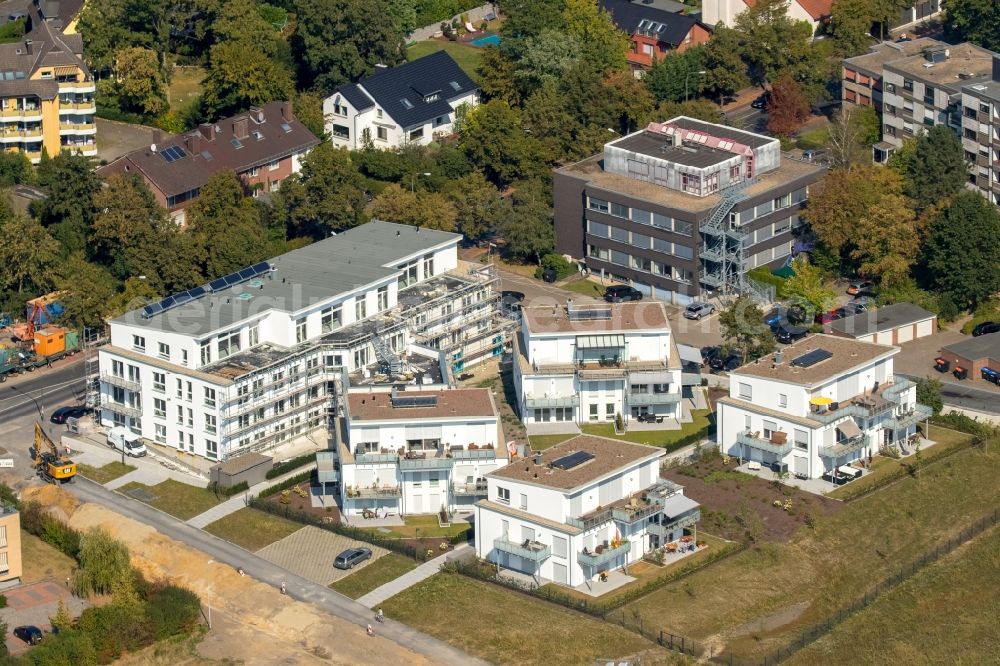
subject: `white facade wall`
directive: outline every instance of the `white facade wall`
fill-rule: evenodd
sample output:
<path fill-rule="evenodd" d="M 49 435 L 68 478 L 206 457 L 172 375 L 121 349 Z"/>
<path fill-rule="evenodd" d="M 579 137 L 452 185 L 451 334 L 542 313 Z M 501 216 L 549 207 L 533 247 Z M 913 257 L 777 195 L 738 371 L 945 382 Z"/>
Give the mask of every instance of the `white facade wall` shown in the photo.
<path fill-rule="evenodd" d="M 705 0 L 702 9 L 703 14 L 701 19 L 707 26 L 714 27 L 720 22 L 729 27 L 733 27 L 736 17 L 747 8 L 747 4 L 742 0 Z M 787 14 L 789 18 L 799 21 L 804 21 L 810 24 L 813 34 L 817 30 L 820 24 L 796 2 L 792 1 L 788 6 Z"/>

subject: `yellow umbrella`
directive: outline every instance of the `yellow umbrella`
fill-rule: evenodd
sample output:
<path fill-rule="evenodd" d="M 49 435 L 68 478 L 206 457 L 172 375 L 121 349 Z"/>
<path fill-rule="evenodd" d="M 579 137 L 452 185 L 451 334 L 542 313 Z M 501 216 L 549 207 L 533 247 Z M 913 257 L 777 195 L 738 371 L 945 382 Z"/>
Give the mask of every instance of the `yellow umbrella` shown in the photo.
<path fill-rule="evenodd" d="M 810 399 L 810 404 L 818 406 L 828 406 L 833 402 L 832 398 L 821 396 L 817 396 Z"/>

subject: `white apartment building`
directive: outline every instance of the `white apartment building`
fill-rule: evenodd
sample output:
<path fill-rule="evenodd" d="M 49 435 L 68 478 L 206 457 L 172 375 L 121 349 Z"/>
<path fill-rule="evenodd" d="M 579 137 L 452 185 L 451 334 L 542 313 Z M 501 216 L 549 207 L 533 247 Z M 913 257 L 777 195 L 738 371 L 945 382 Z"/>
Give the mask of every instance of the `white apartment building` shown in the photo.
<path fill-rule="evenodd" d="M 893 376 L 893 359 L 899 348 L 827 335 L 812 335 L 772 355 L 747 364 L 730 374 L 730 395 L 717 401 L 718 445 L 724 453 L 765 464 L 802 478 L 819 478 L 834 468 L 877 453 L 881 445 L 902 441 L 915 432 L 917 423 L 932 415 L 929 408 L 916 402 L 916 387 L 912 381 Z"/>
<path fill-rule="evenodd" d="M 427 145 L 437 138 L 452 134 L 459 106 L 474 107 L 479 103 L 479 88 L 444 50 L 389 69 L 382 67 L 371 75 L 336 89 L 322 104 L 326 130 L 334 146 L 357 150 L 370 146 L 379 149 L 395 149 L 410 145 Z"/>
<path fill-rule="evenodd" d="M 378 515 L 436 513 L 442 509 L 472 511 L 476 499 L 486 496 L 487 486 L 485 476 L 507 464 L 509 453 L 504 441 L 491 391 L 486 388 L 418 390 L 399 391 L 383 389 L 353 389 L 345 396 L 344 433 L 336 452 L 322 452 L 321 457 L 336 457 L 341 474 L 320 478 L 323 482 L 338 481 L 342 511 L 347 517 L 362 515 L 367 509 Z"/>
<path fill-rule="evenodd" d="M 680 416 L 682 366 L 663 305 L 657 302 L 637 302 L 581 306 L 568 301 L 566 306 L 527 307 L 522 310 L 520 335 L 515 335 L 513 377 L 521 420 L 527 425 L 554 422 L 581 423 L 614 421 L 619 413 L 625 420 L 649 413 L 675 419 Z"/>
<path fill-rule="evenodd" d="M 501 567 L 532 575 L 539 584 L 547 580 L 574 587 L 596 580 L 602 572 L 626 567 L 653 550 L 678 540 L 700 520 L 699 504 L 684 496 L 682 487 L 659 477 L 659 465 L 666 452 L 662 449 L 582 434 L 524 460 L 519 460 L 487 476 L 488 496 L 476 503 L 476 555 Z"/>
<path fill-rule="evenodd" d="M 99 387 L 99 393 L 88 397 L 104 426 L 122 425 L 151 441 L 218 461 L 243 452 L 266 450 L 292 437 L 326 425 L 328 413 L 334 414 L 334 397 L 351 383 L 411 385 L 448 384 L 451 373 L 503 351 L 503 340 L 497 317 L 496 274 L 491 267 L 458 262 L 457 248 L 461 235 L 378 221 L 374 221 L 125 314 L 110 322 L 110 343 L 99 351 L 99 373 L 89 385 Z"/>

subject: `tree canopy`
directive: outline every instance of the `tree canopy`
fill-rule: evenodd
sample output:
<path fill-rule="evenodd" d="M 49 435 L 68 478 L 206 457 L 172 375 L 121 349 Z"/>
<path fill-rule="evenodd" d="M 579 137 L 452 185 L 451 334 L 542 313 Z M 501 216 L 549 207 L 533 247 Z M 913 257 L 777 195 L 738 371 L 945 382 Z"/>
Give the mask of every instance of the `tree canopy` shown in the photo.
<path fill-rule="evenodd" d="M 949 205 L 939 212 L 930 224 L 927 241 L 924 248 L 931 285 L 934 289 L 949 295 L 958 306 L 974 308 L 1000 291 L 1000 265 L 995 254 L 1000 245 L 1000 212 L 980 195 L 969 191 L 962 191 L 954 196 Z"/>
<path fill-rule="evenodd" d="M 926 132 L 922 132 L 913 139 L 912 150 L 900 152 L 893 165 L 904 178 L 904 191 L 916 204 L 918 210 L 922 210 L 958 193 L 964 186 L 968 178 L 962 145 L 960 141 L 950 128 L 944 125 L 935 125 Z"/>
<path fill-rule="evenodd" d="M 750 298 L 740 296 L 727 308 L 720 312 L 719 319 L 720 330 L 727 347 L 740 353 L 744 363 L 773 351 L 776 343 L 772 332 L 763 319 L 763 314 L 758 305 Z"/>
<path fill-rule="evenodd" d="M 943 0 L 942 5 L 944 12 L 944 27 L 947 36 L 957 42 L 968 41 L 993 51 L 1000 51 L 1000 4 L 991 0 Z"/>

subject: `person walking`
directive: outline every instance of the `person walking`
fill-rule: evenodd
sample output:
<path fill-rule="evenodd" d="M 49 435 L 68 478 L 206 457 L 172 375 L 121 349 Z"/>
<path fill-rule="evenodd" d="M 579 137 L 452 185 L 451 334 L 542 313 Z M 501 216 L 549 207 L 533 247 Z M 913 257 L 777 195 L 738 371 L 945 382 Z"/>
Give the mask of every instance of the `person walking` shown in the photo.
<path fill-rule="evenodd" d="M 377 622 L 382 623 L 384 622 L 384 614 L 381 608 L 378 608 L 376 612 L 375 618 Z"/>

